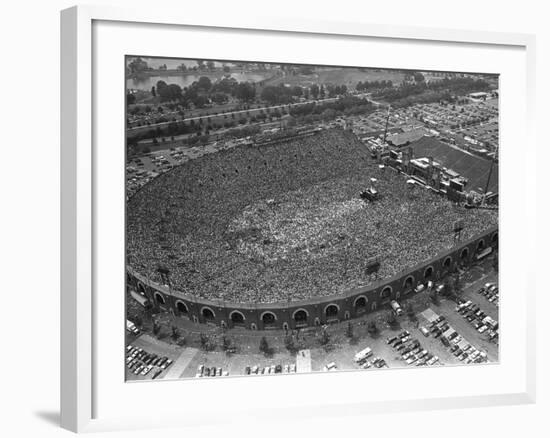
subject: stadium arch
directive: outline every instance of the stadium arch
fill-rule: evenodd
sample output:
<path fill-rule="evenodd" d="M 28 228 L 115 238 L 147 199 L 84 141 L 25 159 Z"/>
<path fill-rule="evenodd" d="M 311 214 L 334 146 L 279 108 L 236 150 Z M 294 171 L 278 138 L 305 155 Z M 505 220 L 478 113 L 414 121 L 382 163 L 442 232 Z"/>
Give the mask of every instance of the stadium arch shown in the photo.
<path fill-rule="evenodd" d="M 176 309 L 178 312 L 178 313 L 187 315 L 189 312 L 189 310 L 187 306 L 184 302 L 180 300 L 176 300 Z"/>
<path fill-rule="evenodd" d="M 486 248 L 485 240 L 484 239 L 480 239 L 477 244 L 476 246 L 476 250 L 479 252 Z"/>
<path fill-rule="evenodd" d="M 166 303 L 166 301 L 164 297 L 161 293 L 157 292 L 154 293 L 155 301 L 158 305 L 165 305 Z"/>
<path fill-rule="evenodd" d="M 140 282 L 138 280 L 137 285 L 138 294 L 139 293 L 143 295 L 146 295 L 146 293 L 144 285 Z"/>
<path fill-rule="evenodd" d="M 271 327 L 275 325 L 277 320 L 277 315 L 273 312 L 269 311 L 265 311 L 261 313 L 260 318 L 265 328 L 266 327 Z"/>
<path fill-rule="evenodd" d="M 428 280 L 432 278 L 433 278 L 434 273 L 434 269 L 432 265 L 429 266 L 425 268 L 423 276 L 424 276 L 424 279 Z"/>
<path fill-rule="evenodd" d="M 237 310 L 233 310 L 229 315 L 229 317 L 231 321 L 234 325 L 244 325 L 246 319 L 243 313 Z"/>
<path fill-rule="evenodd" d="M 309 318 L 309 312 L 305 309 L 303 308 L 299 308 L 292 313 L 292 318 L 297 325 L 307 325 Z"/>
<path fill-rule="evenodd" d="M 330 303 L 324 307 L 323 314 L 324 314 L 326 318 L 337 318 L 340 312 L 340 306 L 334 303 Z"/>
<path fill-rule="evenodd" d="M 207 306 L 203 306 L 201 309 L 201 316 L 207 321 L 214 321 L 215 319 L 215 313 L 211 308 Z"/>
<path fill-rule="evenodd" d="M 354 309 L 356 314 L 360 314 L 365 312 L 367 311 L 367 307 L 368 299 L 365 295 L 359 295 L 354 299 L 353 306 Z"/>
<path fill-rule="evenodd" d="M 380 296 L 381 300 L 385 301 L 387 300 L 389 301 L 393 292 L 393 287 L 388 285 L 384 287 L 380 293 Z"/>
<path fill-rule="evenodd" d="M 411 293 L 414 287 L 415 279 L 413 275 L 408 275 L 403 282 L 403 290 L 405 294 Z"/>

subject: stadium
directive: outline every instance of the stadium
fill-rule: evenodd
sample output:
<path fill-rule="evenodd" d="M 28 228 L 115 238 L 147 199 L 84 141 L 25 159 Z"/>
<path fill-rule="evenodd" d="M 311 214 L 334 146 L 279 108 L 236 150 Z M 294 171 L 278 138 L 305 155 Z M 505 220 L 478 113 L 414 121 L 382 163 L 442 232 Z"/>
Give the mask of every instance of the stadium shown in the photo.
<path fill-rule="evenodd" d="M 231 327 L 240 326 L 254 330 L 303 327 L 350 319 L 385 306 L 393 299 L 405 299 L 420 283 L 439 280 L 459 266 L 473 262 L 479 254 L 498 244 L 498 213 L 496 209 L 466 208 L 429 188 L 409 183 L 405 173 L 373 160 L 370 151 L 351 132 L 341 129 L 306 132 L 225 150 L 188 161 L 157 177 L 137 191 L 127 202 L 127 288 L 149 299 L 154 305 L 195 322 Z"/>

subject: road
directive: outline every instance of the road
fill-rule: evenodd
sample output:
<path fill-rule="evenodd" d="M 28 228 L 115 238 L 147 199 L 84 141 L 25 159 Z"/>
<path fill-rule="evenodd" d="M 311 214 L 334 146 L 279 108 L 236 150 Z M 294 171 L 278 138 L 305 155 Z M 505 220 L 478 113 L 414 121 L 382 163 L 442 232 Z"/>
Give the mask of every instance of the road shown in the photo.
<path fill-rule="evenodd" d="M 300 102 L 296 103 L 262 107 L 258 108 L 254 108 L 243 110 L 232 111 L 221 113 L 198 116 L 177 120 L 177 122 L 186 122 L 194 120 L 204 119 L 206 117 L 218 117 L 229 116 L 233 114 L 237 115 L 239 114 L 257 112 L 265 111 L 270 110 L 281 109 L 289 106 L 293 107 L 315 103 L 323 103 L 338 100 L 338 96 L 333 98 L 329 98 L 312 101 Z M 149 129 L 153 128 L 167 125 L 174 122 L 170 121 L 159 123 L 129 128 L 126 130 L 129 132 L 141 129 Z"/>

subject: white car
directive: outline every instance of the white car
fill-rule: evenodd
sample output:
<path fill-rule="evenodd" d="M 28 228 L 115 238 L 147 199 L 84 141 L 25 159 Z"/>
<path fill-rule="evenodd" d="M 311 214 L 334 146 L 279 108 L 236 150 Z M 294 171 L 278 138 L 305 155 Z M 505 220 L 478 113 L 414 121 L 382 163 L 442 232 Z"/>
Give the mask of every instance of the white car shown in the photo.
<path fill-rule="evenodd" d="M 427 363 L 427 364 L 431 366 L 432 365 L 433 365 L 439 360 L 437 356 L 434 356 L 434 357 L 430 359 Z"/>
<path fill-rule="evenodd" d="M 485 325 L 484 325 L 482 326 L 478 329 L 479 334 L 480 333 L 483 333 L 489 328 Z"/>

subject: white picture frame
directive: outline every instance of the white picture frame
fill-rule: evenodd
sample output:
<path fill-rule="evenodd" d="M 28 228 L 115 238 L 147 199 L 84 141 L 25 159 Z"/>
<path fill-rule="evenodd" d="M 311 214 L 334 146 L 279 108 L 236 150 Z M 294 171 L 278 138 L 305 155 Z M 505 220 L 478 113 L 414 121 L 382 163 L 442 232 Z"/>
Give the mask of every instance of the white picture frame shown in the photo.
<path fill-rule="evenodd" d="M 366 24 L 296 20 L 291 17 L 243 17 L 227 19 L 214 13 L 203 16 L 191 11 L 153 9 L 149 11 L 106 7 L 78 6 L 61 12 L 61 104 L 62 108 L 61 159 L 61 427 L 77 432 L 137 428 L 198 425 L 205 419 L 195 414 L 183 419 L 187 408 L 183 400 L 180 407 L 169 412 L 156 412 L 146 416 L 102 407 L 105 398 L 105 368 L 111 360 L 116 364 L 121 358 L 107 359 L 109 350 L 102 347 L 106 330 L 122 330 L 123 319 L 103 312 L 104 300 L 97 298 L 98 288 L 108 280 L 103 277 L 101 252 L 104 247 L 97 240 L 98 230 L 103 222 L 101 208 L 105 184 L 116 186 L 124 183 L 115 167 L 103 167 L 104 155 L 97 153 L 97 141 L 102 138 L 96 124 L 102 117 L 97 107 L 105 104 L 105 99 L 95 95 L 103 69 L 96 62 L 104 45 L 97 24 L 143 26 L 155 32 L 171 32 L 179 26 L 204 33 L 237 31 L 241 36 L 251 34 L 259 38 L 264 33 L 295 38 L 346 37 L 354 41 L 383 41 L 387 44 L 453 44 L 468 50 L 482 46 L 490 50 L 522 52 L 521 78 L 525 79 L 521 113 L 526 123 L 519 128 L 504 128 L 503 137 L 524 140 L 524 151 L 536 154 L 533 126 L 534 116 L 534 35 Z M 346 404 L 346 393 L 338 403 L 319 402 L 319 398 L 280 409 L 292 417 L 338 415 L 363 415 L 369 412 L 380 412 L 533 403 L 535 399 L 535 312 L 534 308 L 535 282 L 528 263 L 524 260 L 525 278 L 516 304 L 521 313 L 518 317 L 520 368 L 516 371 L 513 389 L 476 394 L 448 395 L 444 391 L 416 397 L 414 388 L 403 398 L 389 394 L 388 398 L 366 399 L 360 394 L 350 394 Z M 535 206 L 535 168 L 528 173 L 519 165 L 514 177 L 522 180 L 517 185 L 509 182 L 511 175 L 501 170 L 502 189 Z M 501 232 L 501 238 L 510 240 L 508 247 L 528 253 L 535 250 L 535 219 L 524 212 L 510 213 L 510 227 L 519 221 L 529 221 L 523 241 L 514 240 Z M 247 413 L 237 407 L 219 415 L 219 424 L 240 417 L 268 418 L 271 407 L 256 406 Z M 251 385 L 272 389 L 281 385 L 270 378 L 243 383 L 236 378 L 223 382 L 225 392 L 238 383 L 244 393 L 252 389 Z M 292 376 L 293 385 L 315 385 L 320 376 Z M 320 377 L 336 387 L 352 374 L 336 373 Z M 392 370 L 396 379 L 405 378 L 413 371 L 420 382 L 428 377 L 421 371 Z M 166 382 L 161 384 L 166 391 L 181 389 L 183 382 Z M 122 63 L 112 66 L 113 75 L 123 75 Z M 146 388 L 142 385 L 128 385 L 133 395 Z M 199 382 L 214 390 L 223 383 Z M 502 363 L 494 367 L 504 367 L 510 359 L 505 350 Z M 113 386 L 112 400 L 123 400 L 116 397 Z M 98 328 L 99 313 L 103 322 Z M 167 55 L 163 53 L 145 53 L 152 55 Z M 112 105 L 122 102 L 118 97 Z M 504 164 L 507 152 L 503 149 Z M 191 52 L 188 57 L 199 56 Z"/>

